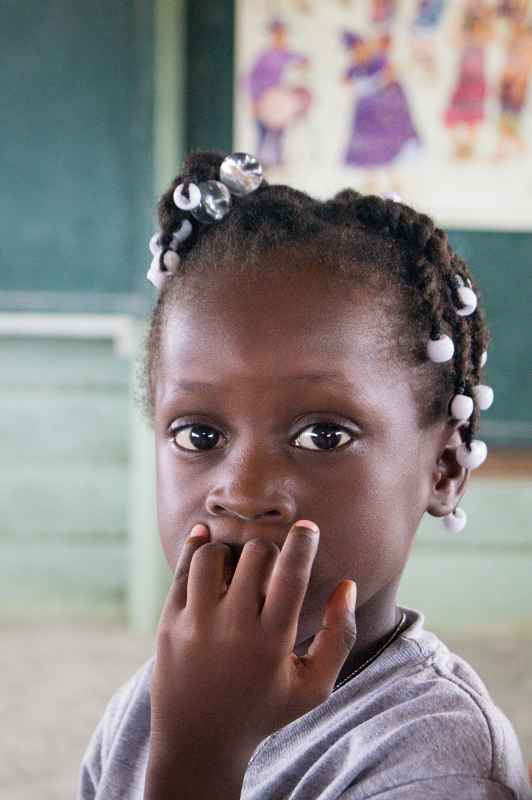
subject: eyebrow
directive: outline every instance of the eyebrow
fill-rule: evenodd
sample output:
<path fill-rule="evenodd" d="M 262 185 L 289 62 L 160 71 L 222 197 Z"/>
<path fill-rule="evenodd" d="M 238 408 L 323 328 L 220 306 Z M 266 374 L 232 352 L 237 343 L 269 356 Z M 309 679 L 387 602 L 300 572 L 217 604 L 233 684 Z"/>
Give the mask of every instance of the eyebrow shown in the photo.
<path fill-rule="evenodd" d="M 280 376 L 279 380 L 293 383 L 309 381 L 315 383 L 330 383 L 346 387 L 352 387 L 351 383 L 347 381 L 337 372 L 310 372 L 294 375 L 290 375 Z M 187 392 L 199 392 L 207 388 L 218 388 L 218 384 L 210 382 L 192 381 L 182 380 L 176 382 L 172 388 L 180 389 Z"/>

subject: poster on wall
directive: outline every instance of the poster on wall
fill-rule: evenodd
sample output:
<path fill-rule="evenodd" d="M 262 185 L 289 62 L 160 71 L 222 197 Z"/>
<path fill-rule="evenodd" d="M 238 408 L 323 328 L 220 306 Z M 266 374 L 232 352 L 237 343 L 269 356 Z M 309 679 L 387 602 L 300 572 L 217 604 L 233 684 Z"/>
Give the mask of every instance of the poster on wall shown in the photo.
<path fill-rule="evenodd" d="M 347 186 L 363 193 L 390 194 L 431 215 L 444 227 L 501 230 L 532 230 L 532 10 L 530 0 L 237 0 L 234 149 L 253 153 L 261 162 L 269 182 L 288 183 L 322 200 Z"/>

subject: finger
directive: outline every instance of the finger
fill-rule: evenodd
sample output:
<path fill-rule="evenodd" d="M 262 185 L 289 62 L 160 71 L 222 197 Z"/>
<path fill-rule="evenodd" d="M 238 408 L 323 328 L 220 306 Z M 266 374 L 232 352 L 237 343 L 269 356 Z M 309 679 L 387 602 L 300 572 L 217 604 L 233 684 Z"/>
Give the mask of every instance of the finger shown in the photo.
<path fill-rule="evenodd" d="M 308 586 L 313 563 L 318 548 L 319 530 L 316 525 L 316 532 L 306 527 L 300 527 L 297 522 L 291 529 L 275 564 L 261 615 L 261 619 L 265 628 L 281 638 L 292 648 L 296 636 L 300 612 Z"/>
<path fill-rule="evenodd" d="M 240 624 L 244 624 L 248 620 L 257 618 L 261 613 L 270 578 L 280 553 L 278 546 L 273 542 L 258 537 L 248 540 L 243 549 L 231 582 L 230 591 L 232 597 L 236 598 L 235 607 L 235 616 Z"/>
<path fill-rule="evenodd" d="M 226 576 L 232 563 L 233 558 L 230 546 L 222 542 L 209 542 L 203 547 L 199 549 L 196 557 L 192 560 L 189 573 L 186 605 L 194 618 L 198 618 L 203 614 L 209 614 L 225 592 L 226 586 Z"/>
<path fill-rule="evenodd" d="M 195 552 L 208 542 L 210 534 L 207 526 L 200 524 L 194 525 L 189 535 L 185 541 L 178 556 L 174 572 L 174 578 L 170 585 L 162 612 L 159 626 L 164 621 L 168 621 L 174 617 L 175 613 L 186 606 L 187 598 L 187 590 L 188 578 L 191 562 Z"/>
<path fill-rule="evenodd" d="M 329 696 L 348 655 L 356 642 L 356 623 L 355 612 L 351 611 L 347 601 L 350 588 L 354 586 L 355 598 L 356 602 L 356 584 L 352 581 L 343 580 L 337 587 L 327 604 L 323 619 L 322 627 L 315 636 L 303 660 L 307 663 L 307 680 L 309 684 L 314 686 L 318 695 L 322 692 Z"/>

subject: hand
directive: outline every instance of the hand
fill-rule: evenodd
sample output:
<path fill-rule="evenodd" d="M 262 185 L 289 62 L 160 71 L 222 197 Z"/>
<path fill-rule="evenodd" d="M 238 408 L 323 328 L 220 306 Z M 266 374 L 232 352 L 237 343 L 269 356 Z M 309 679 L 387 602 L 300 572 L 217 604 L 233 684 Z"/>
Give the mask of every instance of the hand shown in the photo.
<path fill-rule="evenodd" d="M 300 658 L 293 653 L 299 618 L 320 536 L 304 528 L 291 528 L 281 550 L 273 543 L 256 537 L 245 544 L 231 582 L 226 591 L 227 561 L 232 555 L 228 544 L 207 542 L 209 530 L 201 524 L 205 538 L 188 538 L 183 546 L 161 616 L 157 633 L 156 656 L 150 691 L 151 705 L 151 754 L 169 762 L 174 754 L 207 747 L 248 760 L 260 742 L 269 735 L 298 718 L 326 700 L 356 639 L 355 616 L 347 609 L 346 592 L 355 583 L 345 580 L 338 585 L 326 604 L 322 624 L 306 655 Z"/>

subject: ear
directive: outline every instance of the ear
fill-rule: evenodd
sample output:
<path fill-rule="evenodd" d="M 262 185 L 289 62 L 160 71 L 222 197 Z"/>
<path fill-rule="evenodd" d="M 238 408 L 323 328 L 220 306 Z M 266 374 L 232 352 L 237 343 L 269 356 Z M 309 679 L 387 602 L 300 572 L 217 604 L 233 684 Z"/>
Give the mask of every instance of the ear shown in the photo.
<path fill-rule="evenodd" d="M 429 502 L 426 511 L 434 517 L 442 517 L 452 512 L 459 503 L 464 493 L 467 482 L 471 471 L 458 464 L 455 454 L 457 446 L 462 443 L 457 424 L 450 432 L 447 428 L 444 442 L 433 470 L 432 481 L 432 489 Z"/>

